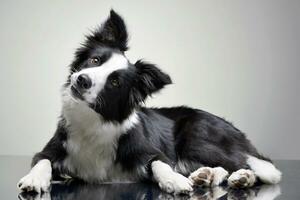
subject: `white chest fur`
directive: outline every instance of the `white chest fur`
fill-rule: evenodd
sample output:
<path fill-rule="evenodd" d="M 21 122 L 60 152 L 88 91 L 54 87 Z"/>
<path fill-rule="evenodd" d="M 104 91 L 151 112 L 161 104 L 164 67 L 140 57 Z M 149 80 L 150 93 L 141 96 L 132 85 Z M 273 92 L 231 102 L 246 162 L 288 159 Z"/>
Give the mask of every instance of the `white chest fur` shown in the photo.
<path fill-rule="evenodd" d="M 68 170 L 84 180 L 90 182 L 115 182 L 134 181 L 135 177 L 122 171 L 120 166 L 115 163 L 118 138 L 138 122 L 138 116 L 134 111 L 128 119 L 121 124 L 103 122 L 100 115 L 96 113 L 83 102 L 75 102 L 72 100 L 64 101 L 63 110 L 63 115 L 66 120 L 66 124 L 68 128 L 68 139 L 65 145 L 68 154 L 62 165 L 68 169 Z"/>

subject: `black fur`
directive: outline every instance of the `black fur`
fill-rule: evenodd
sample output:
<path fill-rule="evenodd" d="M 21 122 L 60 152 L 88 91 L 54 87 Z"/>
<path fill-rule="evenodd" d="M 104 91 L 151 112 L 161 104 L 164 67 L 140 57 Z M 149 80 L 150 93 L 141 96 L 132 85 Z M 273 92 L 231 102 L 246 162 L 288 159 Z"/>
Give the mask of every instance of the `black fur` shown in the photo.
<path fill-rule="evenodd" d="M 248 168 L 246 161 L 247 154 L 269 161 L 269 159 L 261 156 L 241 131 L 225 120 L 207 112 L 187 107 L 159 108 L 147 108 L 140 105 L 147 97 L 160 90 L 166 85 L 171 83 L 170 77 L 154 65 L 139 60 L 134 64 L 128 63 L 128 69 L 118 70 L 109 75 L 106 81 L 104 89 L 98 94 L 98 101 L 89 105 L 107 122 L 122 123 L 133 111 L 137 112 L 139 119 L 139 123 L 121 135 L 117 142 L 115 163 L 120 165 L 124 171 L 129 171 L 134 174 L 139 173 L 140 180 L 151 179 L 151 161 L 160 160 L 176 168 L 179 160 L 188 164 L 187 171 L 178 171 L 186 175 L 203 165 L 212 167 L 221 166 L 231 172 L 244 168 Z M 88 37 L 84 45 L 76 52 L 74 61 L 71 65 L 71 74 L 82 69 L 92 67 L 87 60 L 94 56 L 100 56 L 102 63 L 109 59 L 112 53 L 122 53 L 127 50 L 127 34 L 124 20 L 112 10 L 110 16 L 101 28 Z M 68 154 L 64 144 L 69 135 L 64 116 L 62 115 L 55 134 L 42 151 L 33 157 L 32 166 L 42 159 L 49 159 L 52 164 L 54 174 L 68 173 L 76 177 L 72 172 L 68 172 L 61 164 Z M 148 170 L 144 172 L 138 171 L 140 167 L 144 167 Z M 70 76 L 65 86 L 70 87 Z M 111 85 L 112 80 L 116 83 Z"/>
<path fill-rule="evenodd" d="M 170 84 L 172 83 L 171 78 L 166 74 L 156 67 L 155 65 L 148 63 L 147 63 L 140 60 L 135 63 L 135 65 L 137 72 L 136 78 L 135 78 L 133 87 L 131 88 L 130 97 L 130 103 L 131 103 L 133 107 L 144 101 L 147 97 L 163 88 L 165 85 Z"/>
<path fill-rule="evenodd" d="M 112 10 L 111 10 L 109 18 L 108 18 L 102 26 L 91 35 L 87 37 L 87 41 L 86 45 L 89 47 L 93 47 L 94 44 L 98 43 L 113 48 L 117 48 L 122 51 L 126 51 L 128 48 L 127 44 L 128 36 L 125 24 L 122 18 L 116 13 Z"/>

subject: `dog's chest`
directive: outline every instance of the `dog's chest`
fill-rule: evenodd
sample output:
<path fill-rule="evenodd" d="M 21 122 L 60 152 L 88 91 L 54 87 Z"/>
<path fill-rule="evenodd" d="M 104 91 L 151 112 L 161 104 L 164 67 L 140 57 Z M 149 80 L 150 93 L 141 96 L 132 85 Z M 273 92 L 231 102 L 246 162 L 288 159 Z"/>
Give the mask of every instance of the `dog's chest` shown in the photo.
<path fill-rule="evenodd" d="M 127 120 L 121 124 L 109 123 L 104 122 L 97 113 L 84 104 L 71 101 L 67 97 L 63 105 L 63 117 L 65 118 L 68 135 L 67 140 L 64 145 L 67 152 L 67 155 L 65 159 L 62 163 L 62 167 L 73 175 L 82 179 L 88 182 L 92 182 L 96 183 L 103 182 L 130 182 L 138 180 L 136 174 L 124 171 L 120 165 L 115 162 L 118 145 L 118 140 L 121 134 L 126 134 L 126 131 L 139 121 L 136 114 L 133 115 Z"/>
<path fill-rule="evenodd" d="M 88 182 L 118 182 L 131 181 L 132 177 L 127 172 L 123 171 L 120 165 L 115 162 L 116 157 L 117 145 L 118 139 L 122 133 L 122 127 L 116 125 L 112 123 L 104 123 L 99 120 L 99 117 L 91 113 L 86 114 L 81 112 L 80 118 L 75 112 L 73 114 L 74 110 L 65 113 L 68 130 L 68 139 L 64 145 L 67 152 L 66 158 L 63 162 L 63 167 L 67 169 L 72 174 Z"/>
<path fill-rule="evenodd" d="M 108 174 L 107 171 L 109 169 L 113 166 L 114 156 L 115 158 L 115 152 L 114 148 L 108 145 L 104 144 L 100 144 L 98 137 L 92 138 L 91 137 L 87 138 L 74 136 L 71 136 L 66 143 L 66 147 L 68 154 L 66 158 L 63 163 L 66 168 L 73 174 L 87 181 L 92 181 L 93 182 L 99 179 L 101 180 L 106 179 Z"/>
<path fill-rule="evenodd" d="M 97 132 L 91 133 L 92 132 L 86 133 L 81 132 L 75 133 L 71 133 L 75 135 L 70 136 L 66 143 L 66 147 L 68 155 L 62 164 L 73 174 L 88 182 L 118 182 L 133 181 L 133 177 L 129 175 L 126 171 L 123 171 L 120 165 L 115 162 L 117 146 L 116 141 L 117 137 L 115 132 L 111 129 L 106 129 L 98 128 Z M 112 134 L 109 136 L 107 135 Z"/>

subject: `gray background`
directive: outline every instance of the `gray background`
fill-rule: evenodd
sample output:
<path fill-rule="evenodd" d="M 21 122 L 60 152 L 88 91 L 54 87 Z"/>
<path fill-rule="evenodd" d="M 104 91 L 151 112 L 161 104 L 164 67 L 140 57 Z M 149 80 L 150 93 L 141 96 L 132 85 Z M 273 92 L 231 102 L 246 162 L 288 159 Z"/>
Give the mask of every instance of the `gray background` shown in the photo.
<path fill-rule="evenodd" d="M 132 62 L 140 58 L 156 63 L 172 76 L 174 83 L 148 101 L 146 105 L 166 106 L 187 105 L 203 109 L 226 118 L 247 134 L 260 151 L 276 159 L 299 159 L 300 91 L 300 55 L 300 1 L 287 0 L 211 1 L 176 1 L 172 0 L 132 1 L 39 1 L 5 1 L 1 0 L 0 5 L 0 22 L 1 26 L 0 37 L 0 73 L 1 109 L 0 122 L 1 128 L 0 155 L 31 155 L 41 149 L 53 134 L 60 111 L 60 87 L 64 83 L 68 66 L 79 43 L 85 38 L 82 36 L 98 25 L 107 17 L 110 8 L 114 8 L 125 18 L 130 34 L 130 42 L 131 50 L 126 53 Z"/>

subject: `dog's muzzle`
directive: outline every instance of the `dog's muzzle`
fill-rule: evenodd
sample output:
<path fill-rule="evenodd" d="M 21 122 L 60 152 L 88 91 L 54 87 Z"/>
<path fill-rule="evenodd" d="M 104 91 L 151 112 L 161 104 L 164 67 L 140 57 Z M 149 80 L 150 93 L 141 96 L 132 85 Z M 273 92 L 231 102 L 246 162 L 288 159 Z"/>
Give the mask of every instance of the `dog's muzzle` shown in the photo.
<path fill-rule="evenodd" d="M 82 90 L 86 90 L 90 88 L 91 88 L 92 84 L 92 80 L 90 78 L 87 74 L 80 74 L 77 78 L 76 83 L 76 87 L 77 85 L 78 89 Z"/>

